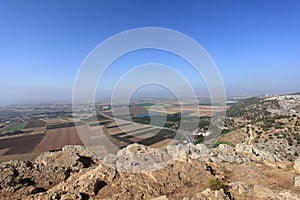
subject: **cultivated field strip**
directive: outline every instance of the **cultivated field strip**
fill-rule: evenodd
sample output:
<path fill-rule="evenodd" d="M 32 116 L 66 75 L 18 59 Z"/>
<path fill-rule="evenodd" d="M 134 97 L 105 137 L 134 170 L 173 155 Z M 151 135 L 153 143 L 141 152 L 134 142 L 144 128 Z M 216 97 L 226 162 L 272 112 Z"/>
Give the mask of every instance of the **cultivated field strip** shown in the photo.
<path fill-rule="evenodd" d="M 43 139 L 36 147 L 35 151 L 39 151 L 43 152 L 44 151 L 61 149 L 63 146 L 68 145 L 82 145 L 82 143 L 78 135 L 75 127 L 66 127 L 68 128 L 63 128 L 47 130 Z"/>
<path fill-rule="evenodd" d="M 44 134 L 34 134 L 30 135 L 23 136 L 8 138 L 4 139 L 0 139 L 0 147 L 1 149 L 5 149 L 8 148 L 8 150 L 7 151 L 3 153 L 3 155 L 7 155 L 20 154 L 29 153 L 33 151 L 37 145 L 41 142 L 44 137 Z"/>

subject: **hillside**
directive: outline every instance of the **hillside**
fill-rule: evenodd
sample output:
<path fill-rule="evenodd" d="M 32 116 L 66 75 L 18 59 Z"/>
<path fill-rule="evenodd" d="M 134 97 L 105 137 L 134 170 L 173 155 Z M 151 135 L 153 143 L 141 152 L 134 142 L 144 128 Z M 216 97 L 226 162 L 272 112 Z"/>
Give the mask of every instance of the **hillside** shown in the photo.
<path fill-rule="evenodd" d="M 223 133 L 219 139 L 219 143 L 225 143 L 231 145 L 235 145 L 238 143 L 245 143 L 253 146 L 259 149 L 265 149 L 281 158 L 279 159 L 293 161 L 299 157 L 300 149 L 300 111 L 296 109 L 300 106 L 300 95 L 278 95 L 280 96 L 264 97 L 253 97 L 239 101 L 236 105 L 230 107 L 227 112 L 226 126 Z"/>

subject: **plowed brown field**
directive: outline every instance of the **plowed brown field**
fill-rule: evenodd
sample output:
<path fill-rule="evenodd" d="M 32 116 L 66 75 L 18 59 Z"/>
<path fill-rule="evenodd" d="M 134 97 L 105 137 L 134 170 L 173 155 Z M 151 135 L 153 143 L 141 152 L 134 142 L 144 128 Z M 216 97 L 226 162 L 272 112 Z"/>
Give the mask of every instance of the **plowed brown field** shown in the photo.
<path fill-rule="evenodd" d="M 51 150 L 57 150 L 61 148 L 66 145 L 73 145 L 82 144 L 75 127 L 69 127 L 65 128 L 62 128 L 47 130 L 45 134 L 40 134 L 22 135 L 15 137 L 0 138 L 0 162 L 7 161 L 14 159 L 21 160 L 33 160 L 37 156 L 44 152 Z"/>
<path fill-rule="evenodd" d="M 47 131 L 42 141 L 36 146 L 35 151 L 44 152 L 44 151 L 61 149 L 63 146 L 68 145 L 82 145 L 81 141 L 78 135 L 75 127 L 66 127 L 68 128 L 63 128 L 47 130 Z"/>

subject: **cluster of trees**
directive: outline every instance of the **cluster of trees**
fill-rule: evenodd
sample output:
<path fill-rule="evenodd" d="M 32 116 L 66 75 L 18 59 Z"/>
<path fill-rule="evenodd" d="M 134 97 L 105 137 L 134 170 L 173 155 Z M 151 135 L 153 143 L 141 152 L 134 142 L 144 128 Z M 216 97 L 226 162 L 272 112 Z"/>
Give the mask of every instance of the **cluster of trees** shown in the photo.
<path fill-rule="evenodd" d="M 245 120 L 253 121 L 270 116 L 272 114 L 267 111 L 267 108 L 278 108 L 279 106 L 278 101 L 274 100 L 264 101 L 257 97 L 252 97 L 240 101 L 234 105 L 230 107 L 227 111 L 227 116 L 233 118 L 241 118 Z"/>

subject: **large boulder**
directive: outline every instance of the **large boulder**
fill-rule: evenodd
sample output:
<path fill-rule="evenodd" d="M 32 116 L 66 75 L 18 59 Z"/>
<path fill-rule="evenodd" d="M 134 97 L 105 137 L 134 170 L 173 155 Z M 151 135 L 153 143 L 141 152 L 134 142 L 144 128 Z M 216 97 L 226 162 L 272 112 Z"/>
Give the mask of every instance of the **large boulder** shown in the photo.
<path fill-rule="evenodd" d="M 57 152 L 47 152 L 42 154 L 35 159 L 34 163 L 35 163 L 41 166 L 46 166 L 49 168 L 53 168 L 53 169 L 57 167 L 70 168 L 74 170 L 78 170 L 81 168 L 83 168 L 83 164 L 79 161 L 80 157 L 80 156 L 75 153 L 69 152 L 64 152 L 61 151 Z"/>
<path fill-rule="evenodd" d="M 138 144 L 131 144 L 121 150 L 115 155 L 110 154 L 101 161 L 108 166 L 114 167 L 121 171 L 127 172 L 131 172 L 135 173 L 152 171 L 160 169 L 171 163 L 175 161 L 182 162 L 189 162 L 192 160 L 200 159 L 208 156 L 209 150 L 205 145 L 201 144 L 196 145 L 192 144 L 183 145 L 181 144 L 168 146 L 163 149 L 158 149 L 145 146 Z"/>
<path fill-rule="evenodd" d="M 77 154 L 81 156 L 90 157 L 94 156 L 87 150 L 89 149 L 87 149 L 83 146 L 79 145 L 67 145 L 63 147 L 62 150 L 64 152 L 72 152 Z"/>
<path fill-rule="evenodd" d="M 177 145 L 173 145 L 169 146 L 166 148 L 169 155 L 170 154 L 172 156 L 173 160 L 181 162 L 189 162 L 192 160 L 199 159 L 207 157 L 209 153 L 209 149 L 203 144 L 199 144 L 195 145 L 191 143 L 190 143 L 186 145 L 179 144 Z"/>
<path fill-rule="evenodd" d="M 157 170 L 162 168 L 172 161 L 172 156 L 168 153 L 166 149 L 157 149 L 145 146 L 138 144 L 132 144 L 123 149 L 118 152 L 116 156 L 110 155 L 106 158 L 102 159 L 106 162 L 104 164 L 108 163 L 108 166 L 113 166 L 115 162 L 115 167 L 120 171 L 133 173 L 146 172 Z"/>
<path fill-rule="evenodd" d="M 295 187 L 300 187 L 300 175 L 298 176 L 296 176 L 295 179 Z"/>
<path fill-rule="evenodd" d="M 16 171 L 13 167 L 6 165 L 1 164 L 0 169 L 1 170 L 0 177 L 0 189 L 5 188 L 11 186 L 13 186 L 15 181 L 15 178 L 17 174 L 16 175 Z"/>
<path fill-rule="evenodd" d="M 209 157 L 210 161 L 215 162 L 225 162 L 236 163 L 241 164 L 243 161 L 240 156 L 238 156 L 234 149 L 230 146 L 225 144 L 221 144 L 216 148 L 212 149 L 209 155 Z"/>
<path fill-rule="evenodd" d="M 237 144 L 235 149 L 237 153 L 242 154 L 242 155 L 250 157 L 255 160 L 266 161 L 276 162 L 281 161 L 275 155 L 269 152 L 264 151 L 254 147 L 255 146 L 243 144 Z"/>
<path fill-rule="evenodd" d="M 294 163 L 294 168 L 297 173 L 300 174 L 300 158 L 297 158 Z"/>
<path fill-rule="evenodd" d="M 214 200 L 218 199 L 219 200 L 229 200 L 229 197 L 225 194 L 223 189 L 219 190 L 212 190 L 208 188 L 209 189 L 207 189 L 202 192 L 198 194 L 197 195 L 197 199 Z"/>

